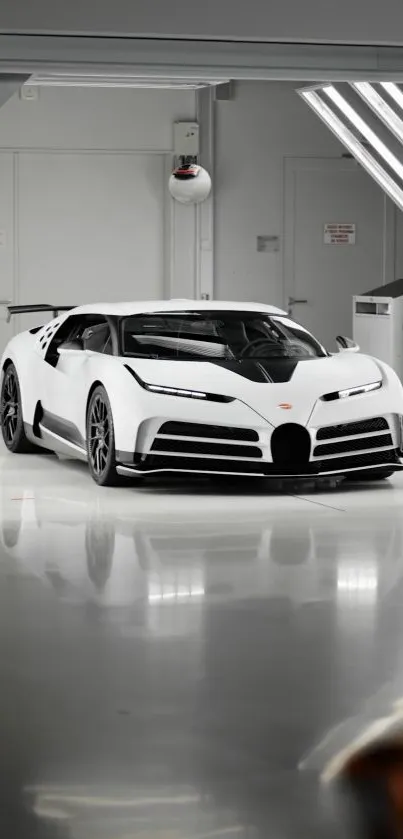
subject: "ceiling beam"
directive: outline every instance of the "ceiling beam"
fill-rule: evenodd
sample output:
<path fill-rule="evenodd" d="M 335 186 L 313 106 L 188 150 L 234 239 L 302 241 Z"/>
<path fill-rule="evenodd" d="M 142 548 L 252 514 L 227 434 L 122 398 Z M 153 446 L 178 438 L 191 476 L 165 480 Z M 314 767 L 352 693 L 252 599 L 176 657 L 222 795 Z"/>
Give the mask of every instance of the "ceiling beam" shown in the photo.
<path fill-rule="evenodd" d="M 125 72 L 147 77 L 194 78 L 269 80 L 309 81 L 350 81 L 403 80 L 403 47 L 390 48 L 254 43 L 152 39 L 25 35 L 2 34 L 0 38 L 0 72 L 26 73 L 63 71 L 113 73 L 121 75 Z"/>

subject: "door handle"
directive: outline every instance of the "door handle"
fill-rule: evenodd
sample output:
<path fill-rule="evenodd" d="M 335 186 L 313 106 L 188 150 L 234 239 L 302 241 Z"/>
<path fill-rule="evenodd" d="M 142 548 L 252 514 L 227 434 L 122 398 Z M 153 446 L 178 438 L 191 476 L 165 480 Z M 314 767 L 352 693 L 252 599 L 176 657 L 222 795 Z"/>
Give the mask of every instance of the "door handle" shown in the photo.
<path fill-rule="evenodd" d="M 288 300 L 288 305 L 291 306 L 295 305 L 296 304 L 307 304 L 309 300 L 305 299 L 298 299 L 291 297 L 289 297 Z"/>
<path fill-rule="evenodd" d="M 290 296 L 289 298 L 288 296 L 288 315 L 291 316 L 292 312 L 293 306 L 297 304 L 308 304 L 308 300 L 306 299 L 300 299 L 294 298 Z"/>

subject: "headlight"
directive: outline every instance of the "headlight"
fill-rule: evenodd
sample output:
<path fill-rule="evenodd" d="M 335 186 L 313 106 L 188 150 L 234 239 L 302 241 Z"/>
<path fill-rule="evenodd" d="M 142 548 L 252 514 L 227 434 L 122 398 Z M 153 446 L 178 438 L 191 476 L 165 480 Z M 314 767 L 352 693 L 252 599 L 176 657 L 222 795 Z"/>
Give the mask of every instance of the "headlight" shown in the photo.
<path fill-rule="evenodd" d="M 133 369 L 127 365 L 124 365 L 128 371 L 136 380 L 141 387 L 150 392 L 164 395 L 202 400 L 224 403 L 229 403 L 236 400 L 232 397 L 223 395 L 204 392 L 202 391 L 177 388 L 161 385 L 150 384 L 143 381 Z"/>
<path fill-rule="evenodd" d="M 363 385 L 362 386 L 348 389 L 339 391 L 339 398 L 344 398 L 365 393 L 379 389 L 382 385 L 382 381 L 380 381 L 369 384 Z"/>
<path fill-rule="evenodd" d="M 144 387 L 145 389 L 156 393 L 160 393 L 170 395 L 186 397 L 188 398 L 205 399 L 207 398 L 207 394 L 203 392 L 197 391 L 190 391 L 182 389 L 178 389 L 165 386 L 156 385 L 144 383 Z"/>
<path fill-rule="evenodd" d="M 322 401 L 331 401 L 339 399 L 343 399 L 352 396 L 363 394 L 376 390 L 382 387 L 382 381 L 379 381 L 371 383 L 326 394 L 321 397 Z"/>

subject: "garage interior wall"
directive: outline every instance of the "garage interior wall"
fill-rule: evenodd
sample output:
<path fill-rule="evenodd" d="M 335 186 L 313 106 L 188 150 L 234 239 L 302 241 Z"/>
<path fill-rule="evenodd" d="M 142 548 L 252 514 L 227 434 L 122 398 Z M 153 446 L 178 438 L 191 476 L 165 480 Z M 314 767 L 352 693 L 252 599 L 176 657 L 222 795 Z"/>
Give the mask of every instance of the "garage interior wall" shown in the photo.
<path fill-rule="evenodd" d="M 288 222 L 284 217 L 284 172 L 286 158 L 319 158 L 340 159 L 344 151 L 340 143 L 304 104 L 295 93 L 296 84 L 284 82 L 240 82 L 235 84 L 233 100 L 216 103 L 215 125 L 216 131 L 215 161 L 216 165 L 215 218 L 215 273 L 216 293 L 219 298 L 251 299 L 283 306 L 286 300 L 286 280 L 284 268 L 284 232 Z M 388 215 L 389 226 L 399 216 L 397 227 L 396 256 L 401 251 L 399 270 L 403 271 L 403 223 L 400 215 L 391 205 Z M 262 253 L 257 250 L 257 236 L 274 236 L 280 239 L 278 252 Z M 381 224 L 375 234 L 381 239 L 390 237 Z M 371 288 L 371 279 L 365 278 L 363 292 Z M 375 284 L 382 284 L 383 278 L 377 275 Z M 306 214 L 310 214 L 310 207 L 307 203 Z"/>
<path fill-rule="evenodd" d="M 2 185 L 0 196 L 0 231 L 5 234 L 0 250 L 1 284 L 0 299 L 27 302 L 42 299 L 68 303 L 92 299 L 196 296 L 198 285 L 198 250 L 197 213 L 170 201 L 166 184 L 172 160 L 173 121 L 196 118 L 195 91 L 41 88 L 38 101 L 23 101 L 17 94 L 0 109 L 0 165 Z M 215 298 L 250 300 L 286 305 L 284 266 L 284 162 L 286 158 L 340 158 L 344 149 L 296 95 L 294 82 L 238 82 L 232 100 L 215 102 L 214 170 L 214 262 Z M 403 222 L 400 212 L 389 215 L 396 227 L 395 275 L 403 276 Z M 266 254 L 257 251 L 257 236 L 279 237 L 279 251 Z M 375 235 L 386 236 L 381 226 Z"/>
<path fill-rule="evenodd" d="M 195 291 L 195 213 L 172 203 L 167 188 L 168 175 L 172 166 L 173 124 L 176 120 L 195 119 L 195 91 L 174 90 L 42 88 L 37 101 L 24 101 L 17 93 L 0 110 L 0 167 L 2 186 L 0 193 L 0 231 L 1 299 L 22 302 L 80 303 L 98 299 L 137 299 L 192 295 Z M 186 242 L 181 246 L 179 233 Z"/>
<path fill-rule="evenodd" d="M 395 254 L 395 279 L 403 278 L 403 213 L 396 210 L 396 218 L 395 239 L 396 243 Z"/>

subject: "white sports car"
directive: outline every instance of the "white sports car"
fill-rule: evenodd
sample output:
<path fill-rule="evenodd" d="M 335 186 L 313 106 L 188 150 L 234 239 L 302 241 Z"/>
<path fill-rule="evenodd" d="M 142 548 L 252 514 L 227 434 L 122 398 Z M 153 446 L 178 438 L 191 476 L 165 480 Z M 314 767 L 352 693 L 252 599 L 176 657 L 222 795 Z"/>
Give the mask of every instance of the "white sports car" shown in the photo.
<path fill-rule="evenodd" d="M 211 475 L 295 478 L 347 477 L 374 479 L 386 478 L 402 467 L 403 387 L 395 372 L 384 363 L 359 353 L 348 339 L 338 338 L 339 354 L 331 354 L 307 331 L 277 308 L 255 304 L 171 300 L 159 302 L 87 305 L 76 308 L 44 306 L 9 306 L 9 314 L 50 311 L 54 318 L 48 323 L 13 337 L 2 356 L 1 423 L 4 442 L 11 452 L 50 450 L 87 461 L 92 476 L 99 485 L 112 485 L 122 476 L 140 477 L 158 473 L 195 473 Z"/>

